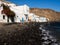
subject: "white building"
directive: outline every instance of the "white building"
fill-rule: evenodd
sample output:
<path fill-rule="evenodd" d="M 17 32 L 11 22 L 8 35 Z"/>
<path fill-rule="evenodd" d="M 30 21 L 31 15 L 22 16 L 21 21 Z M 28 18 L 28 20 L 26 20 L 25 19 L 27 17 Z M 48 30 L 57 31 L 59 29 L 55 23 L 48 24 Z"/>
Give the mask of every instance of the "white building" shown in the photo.
<path fill-rule="evenodd" d="M 29 8 L 27 5 L 22 5 L 24 6 L 20 6 L 10 7 L 10 8 L 14 13 L 15 11 L 15 22 L 19 22 L 23 20 L 22 19 L 25 21 L 29 21 L 28 20 Z"/>
<path fill-rule="evenodd" d="M 34 14 L 35 13 L 30 13 L 28 16 L 31 21 L 36 22 L 45 22 L 49 21 L 49 19 L 45 17 L 40 17 Z"/>
<path fill-rule="evenodd" d="M 7 18 L 6 14 L 2 14 L 3 6 L 1 6 L 2 3 L 7 6 L 9 6 L 10 10 L 14 12 L 15 13 L 14 22 L 19 22 L 26 21 L 24 22 L 28 21 L 29 8 L 27 5 L 17 6 L 16 5 L 12 3 L 10 4 L 11 3 L 8 4 L 0 1 L 0 22 L 8 22 L 7 19 Z M 10 18 L 9 21 L 10 22 L 12 22 Z"/>
<path fill-rule="evenodd" d="M 35 22 L 36 18 L 35 20 L 35 14 L 31 13 L 28 15 L 29 20 L 33 22 Z"/>
<path fill-rule="evenodd" d="M 40 17 L 32 13 L 29 13 L 29 7 L 26 5 L 22 5 L 18 6 L 12 3 L 8 3 L 2 2 L 0 1 L 0 22 L 7 23 L 7 22 L 11 23 L 13 19 L 14 18 L 10 19 L 9 17 L 9 20 L 7 16 L 4 12 L 2 15 L 3 6 L 1 6 L 3 4 L 9 7 L 9 9 L 15 13 L 14 22 L 28 22 L 28 18 L 29 19 L 34 22 L 47 22 L 47 19 L 44 17 Z"/>

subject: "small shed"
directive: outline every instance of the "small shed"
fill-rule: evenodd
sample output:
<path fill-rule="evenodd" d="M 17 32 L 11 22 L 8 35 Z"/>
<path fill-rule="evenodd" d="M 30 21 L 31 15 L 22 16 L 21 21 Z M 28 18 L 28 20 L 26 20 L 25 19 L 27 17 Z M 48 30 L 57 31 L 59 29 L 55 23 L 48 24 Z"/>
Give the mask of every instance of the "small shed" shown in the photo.
<path fill-rule="evenodd" d="M 47 22 L 49 20 L 45 17 L 41 17 L 39 18 L 40 22 Z"/>

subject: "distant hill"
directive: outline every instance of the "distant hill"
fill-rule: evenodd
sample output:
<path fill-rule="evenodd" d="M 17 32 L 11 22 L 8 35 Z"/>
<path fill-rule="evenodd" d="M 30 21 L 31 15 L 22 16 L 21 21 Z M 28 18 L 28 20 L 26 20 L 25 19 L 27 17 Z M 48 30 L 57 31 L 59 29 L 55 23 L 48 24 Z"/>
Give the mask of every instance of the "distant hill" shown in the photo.
<path fill-rule="evenodd" d="M 50 9 L 46 9 L 34 8 L 30 8 L 30 13 L 33 13 L 39 16 L 43 16 L 49 18 L 51 22 L 52 21 L 59 21 L 60 23 L 60 12 L 56 12 L 56 11 Z"/>

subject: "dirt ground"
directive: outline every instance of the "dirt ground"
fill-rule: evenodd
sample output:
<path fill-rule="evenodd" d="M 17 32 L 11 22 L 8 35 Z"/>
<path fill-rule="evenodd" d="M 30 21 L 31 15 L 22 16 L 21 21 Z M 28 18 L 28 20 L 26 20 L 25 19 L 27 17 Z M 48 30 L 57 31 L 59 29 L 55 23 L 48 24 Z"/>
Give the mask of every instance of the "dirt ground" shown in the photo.
<path fill-rule="evenodd" d="M 40 37 L 41 32 L 38 27 L 39 27 L 39 23 L 26 23 L 22 24 L 18 23 L 11 23 L 7 24 L 6 22 L 6 24 L 0 23 L 0 45 L 41 45 L 41 35 Z"/>

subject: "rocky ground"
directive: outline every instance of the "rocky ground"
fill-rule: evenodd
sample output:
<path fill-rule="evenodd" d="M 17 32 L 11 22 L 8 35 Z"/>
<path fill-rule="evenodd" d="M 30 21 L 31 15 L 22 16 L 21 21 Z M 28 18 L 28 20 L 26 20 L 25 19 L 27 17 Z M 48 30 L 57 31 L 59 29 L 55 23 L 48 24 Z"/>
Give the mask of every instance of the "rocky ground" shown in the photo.
<path fill-rule="evenodd" d="M 0 45 L 59 45 L 56 39 L 55 39 L 51 36 L 49 35 L 48 31 L 47 31 L 41 28 L 43 27 L 39 24 L 41 23 L 26 23 L 22 24 L 18 23 L 13 23 L 5 24 L 1 23 L 0 26 Z"/>

